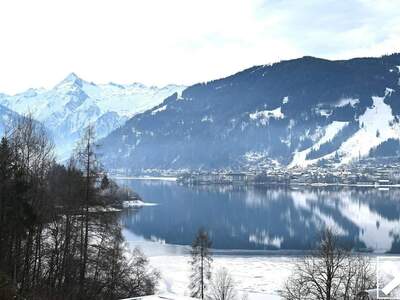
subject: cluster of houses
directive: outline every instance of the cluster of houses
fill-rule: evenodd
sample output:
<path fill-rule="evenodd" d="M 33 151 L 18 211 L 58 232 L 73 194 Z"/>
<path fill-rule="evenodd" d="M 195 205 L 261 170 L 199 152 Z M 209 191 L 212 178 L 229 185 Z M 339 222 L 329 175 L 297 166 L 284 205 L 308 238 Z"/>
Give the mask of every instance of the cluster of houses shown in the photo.
<path fill-rule="evenodd" d="M 377 186 L 381 187 L 390 186 L 400 186 L 400 162 L 382 163 L 379 164 L 366 161 L 368 162 L 357 163 L 341 167 L 332 167 L 332 168 L 317 166 L 310 166 L 305 169 L 301 168 L 285 169 L 287 168 L 273 168 L 261 171 L 238 171 L 234 172 L 225 170 L 205 172 L 190 172 L 183 174 L 178 177 L 178 181 L 188 184 L 270 184 L 293 185 L 341 185 L 364 186 Z"/>
<path fill-rule="evenodd" d="M 237 172 L 219 172 L 216 171 L 212 172 L 200 172 L 186 173 L 178 177 L 178 181 L 183 182 L 189 184 L 211 184 L 209 183 L 218 184 L 223 184 L 244 183 L 249 182 L 254 180 L 256 175 L 255 173 Z"/>

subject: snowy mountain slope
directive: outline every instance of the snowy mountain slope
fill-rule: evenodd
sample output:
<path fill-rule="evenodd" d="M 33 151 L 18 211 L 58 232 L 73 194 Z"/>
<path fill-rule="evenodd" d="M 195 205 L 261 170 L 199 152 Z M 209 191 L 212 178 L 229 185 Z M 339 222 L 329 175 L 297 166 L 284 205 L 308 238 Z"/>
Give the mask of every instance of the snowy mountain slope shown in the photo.
<path fill-rule="evenodd" d="M 167 97 L 175 93 L 181 93 L 183 86 L 169 85 L 162 88 L 150 87 L 137 83 L 126 85 L 120 85 L 113 83 L 99 85 L 82 80 L 76 74 L 72 73 L 53 88 L 48 90 L 44 89 L 31 89 L 13 96 L 1 94 L 0 99 L 1 104 L 21 114 L 31 113 L 34 118 L 42 122 L 53 133 L 58 150 L 60 156 L 68 155 L 84 129 L 90 124 L 95 124 L 97 137 L 102 138 L 116 128 L 122 125 L 129 117 L 147 110 L 159 104 Z"/>
<path fill-rule="evenodd" d="M 327 125 L 324 129 L 324 133 L 320 139 L 314 144 L 310 147 L 306 149 L 299 152 L 295 151 L 292 162 L 289 165 L 289 169 L 290 167 L 301 166 L 306 167 L 306 166 L 317 162 L 319 159 L 307 159 L 307 155 L 308 156 L 312 150 L 319 150 L 322 145 L 331 141 L 348 123 L 348 122 L 333 121 L 331 124 Z M 325 158 L 327 156 L 322 156 Z"/>
<path fill-rule="evenodd" d="M 20 118 L 20 115 L 13 111 L 1 105 L 0 106 L 0 136 L 3 136 L 7 131 L 11 129 L 11 125 L 16 121 Z"/>
<path fill-rule="evenodd" d="M 391 96 L 387 94 L 383 97 L 372 96 L 373 105 L 366 110 L 364 114 L 359 117 L 359 121 L 360 129 L 351 137 L 342 144 L 338 151 L 339 156 L 342 157 L 341 162 L 344 163 L 348 163 L 360 156 L 363 157 L 367 156 L 371 150 L 389 139 L 400 139 L 400 125 L 397 118 L 393 113 L 390 105 L 385 103 L 385 98 Z"/>
<path fill-rule="evenodd" d="M 311 57 L 285 61 L 271 65 L 256 66 L 228 77 L 213 81 L 194 85 L 184 90 L 181 95 L 173 95 L 154 108 L 131 118 L 122 126 L 103 139 L 104 163 L 110 168 L 123 170 L 127 172 L 141 172 L 145 169 L 211 169 L 228 168 L 233 169 L 267 167 L 279 164 L 292 167 L 303 167 L 328 159 L 339 165 L 369 154 L 385 144 L 385 152 L 400 152 L 400 148 L 392 150 L 394 143 L 390 142 L 399 138 L 400 93 L 400 53 L 376 58 L 360 58 L 348 60 L 332 61 Z"/>
<path fill-rule="evenodd" d="M 400 140 L 400 125 L 396 116 L 389 105 L 385 103 L 385 98 L 391 97 L 391 93 L 385 92 L 385 97 L 372 96 L 373 103 L 372 106 L 367 108 L 365 112 L 356 119 L 358 130 L 340 145 L 336 151 L 323 155 L 316 159 L 307 159 L 307 155 L 312 151 L 318 150 L 326 143 L 332 141 L 335 137 L 350 122 L 334 122 L 325 127 L 325 135 L 319 141 L 309 148 L 299 152 L 295 152 L 293 159 L 289 166 L 290 167 L 298 166 L 303 167 L 317 163 L 322 159 L 338 159 L 340 164 L 346 164 L 359 158 L 368 156 L 372 150 L 388 140 Z"/>

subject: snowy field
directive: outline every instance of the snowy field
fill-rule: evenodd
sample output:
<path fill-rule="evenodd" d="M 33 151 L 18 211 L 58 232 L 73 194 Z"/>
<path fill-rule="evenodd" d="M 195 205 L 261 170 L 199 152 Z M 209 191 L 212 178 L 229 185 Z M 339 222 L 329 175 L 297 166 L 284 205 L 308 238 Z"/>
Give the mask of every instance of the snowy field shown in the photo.
<path fill-rule="evenodd" d="M 247 294 L 249 300 L 253 300 L 270 299 L 275 300 L 280 299 L 278 292 L 286 279 L 290 275 L 296 256 L 278 255 L 248 255 L 248 253 L 240 253 L 224 252 L 213 256 L 213 263 L 212 268 L 215 271 L 224 266 L 233 277 L 237 285 L 237 289 L 241 295 Z M 161 274 L 161 278 L 159 286 L 159 292 L 162 293 L 166 292 L 184 296 L 189 296 L 188 284 L 189 286 L 190 267 L 189 262 L 188 247 L 164 244 L 159 242 L 150 242 L 132 234 L 128 231 L 124 229 L 124 236 L 129 242 L 130 248 L 140 247 L 149 258 L 151 266 L 159 270 Z"/>
<path fill-rule="evenodd" d="M 293 264 L 293 258 L 286 256 L 214 256 L 213 270 L 217 270 L 221 267 L 225 267 L 233 277 L 237 285 L 237 288 L 240 294 L 247 294 L 249 300 L 273 299 L 274 300 L 280 299 L 278 292 L 285 280 L 290 275 L 290 271 Z M 189 261 L 190 257 L 186 255 L 174 255 L 170 256 L 153 256 L 149 257 L 152 266 L 158 269 L 161 273 L 161 279 L 159 287 L 160 292 L 169 292 L 178 295 L 189 295 L 188 286 L 189 282 L 190 268 Z"/>

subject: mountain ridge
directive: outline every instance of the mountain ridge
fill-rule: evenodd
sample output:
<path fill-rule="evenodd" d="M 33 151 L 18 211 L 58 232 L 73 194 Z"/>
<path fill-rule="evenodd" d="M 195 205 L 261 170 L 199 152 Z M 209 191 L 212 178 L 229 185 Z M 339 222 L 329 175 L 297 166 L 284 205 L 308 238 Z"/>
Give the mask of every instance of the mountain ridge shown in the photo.
<path fill-rule="evenodd" d="M 380 138 L 374 137 L 374 147 L 390 138 L 398 139 L 398 116 L 400 112 L 399 82 L 400 74 L 400 54 L 395 54 L 372 58 L 355 58 L 348 60 L 328 60 L 311 57 L 306 57 L 274 63 L 270 65 L 254 66 L 224 78 L 193 85 L 185 89 L 181 95 L 172 95 L 157 106 L 133 117 L 122 126 L 103 139 L 105 164 L 110 168 L 128 172 L 149 169 L 184 169 L 255 168 L 278 163 L 284 166 L 306 166 L 310 163 L 317 163 L 327 158 L 340 164 L 352 161 L 356 155 L 346 152 L 345 142 L 353 137 L 373 139 L 374 122 L 359 121 L 366 112 L 369 118 L 383 110 L 386 122 Z M 295 160 L 295 155 L 309 149 L 307 155 L 318 159 Z M 339 125 L 332 122 L 344 122 L 337 131 L 329 127 Z M 327 130 L 332 136 L 325 136 Z M 373 149 L 368 145 L 368 152 Z"/>
<path fill-rule="evenodd" d="M 103 84 L 97 84 L 83 80 L 79 76 L 72 72 L 56 85 L 50 89 L 40 88 L 36 89 L 32 88 L 14 95 L 0 94 L 0 104 L 22 115 L 30 113 L 37 120 L 43 123 L 51 132 L 55 142 L 59 157 L 67 157 L 87 126 L 93 123 L 97 129 L 98 138 L 104 137 L 113 130 L 123 124 L 127 119 L 156 105 L 171 94 L 182 91 L 185 87 L 177 85 L 168 85 L 160 88 L 153 86 L 149 87 L 139 83 L 121 85 L 113 83 Z"/>

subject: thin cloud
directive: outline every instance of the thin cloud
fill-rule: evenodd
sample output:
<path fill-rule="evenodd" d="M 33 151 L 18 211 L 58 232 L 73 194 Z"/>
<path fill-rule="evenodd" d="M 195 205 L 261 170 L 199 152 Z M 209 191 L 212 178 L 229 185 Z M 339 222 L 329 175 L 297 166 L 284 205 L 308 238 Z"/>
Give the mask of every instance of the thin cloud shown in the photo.
<path fill-rule="evenodd" d="M 138 81 L 148 84 L 164 85 L 169 83 L 190 84 L 222 77 L 251 66 L 307 55 L 321 56 L 334 59 L 358 56 L 373 56 L 400 51 L 400 5 L 398 1 L 374 0 L 323 1 L 317 0 L 292 1 L 286 0 L 217 0 L 168 0 L 88 0 L 84 1 L 76 0 L 15 0 L 0 2 L 0 35 L 2 42 L 0 49 L 0 91 L 13 93 L 31 87 L 54 85 L 71 71 L 94 82 L 106 82 L 111 81 L 123 83 Z"/>

